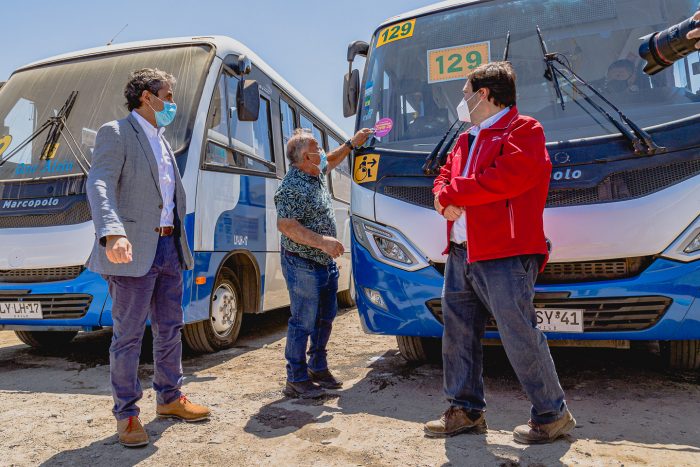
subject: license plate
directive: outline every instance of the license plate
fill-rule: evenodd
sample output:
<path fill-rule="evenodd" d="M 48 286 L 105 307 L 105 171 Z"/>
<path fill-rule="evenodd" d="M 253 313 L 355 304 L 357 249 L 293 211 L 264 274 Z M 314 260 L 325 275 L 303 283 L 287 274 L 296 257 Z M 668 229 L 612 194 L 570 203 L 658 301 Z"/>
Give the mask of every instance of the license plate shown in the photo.
<path fill-rule="evenodd" d="M 40 302 L 6 302 L 4 303 L 0 303 L 0 319 L 43 319 L 42 307 Z"/>
<path fill-rule="evenodd" d="M 542 331 L 565 332 L 583 332 L 583 310 L 559 309 L 536 309 L 537 317 L 537 327 Z"/>

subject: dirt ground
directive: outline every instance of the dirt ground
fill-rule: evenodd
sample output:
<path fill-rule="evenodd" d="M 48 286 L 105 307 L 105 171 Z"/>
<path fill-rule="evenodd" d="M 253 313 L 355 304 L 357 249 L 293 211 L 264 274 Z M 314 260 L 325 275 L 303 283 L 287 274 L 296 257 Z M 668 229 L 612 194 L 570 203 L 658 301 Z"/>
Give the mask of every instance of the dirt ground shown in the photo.
<path fill-rule="evenodd" d="M 153 371 L 150 357 L 144 356 L 140 374 L 145 390 L 141 416 L 153 443 L 144 449 L 125 449 L 117 443 L 111 409 L 108 367 L 109 332 L 81 335 L 62 351 L 40 352 L 21 344 L 11 332 L 0 332 L 0 465 L 154 465 L 163 466 L 212 465 L 372 465 L 483 465 L 508 466 L 607 465 L 700 465 L 700 379 L 697 373 L 664 371 L 658 356 L 647 350 L 552 349 L 571 410 L 579 423 L 572 437 L 544 446 L 523 446 L 512 442 L 511 428 L 527 421 L 529 406 L 501 348 L 491 347 L 486 351 L 485 380 L 487 391 L 489 432 L 485 435 L 464 435 L 446 440 L 425 439 L 421 425 L 446 408 L 441 389 L 441 367 L 434 365 L 410 366 L 401 359 L 393 337 L 367 335 L 362 332 L 356 310 L 346 310 L 338 317 L 330 345 L 331 368 L 345 380 L 345 388 L 324 401 L 310 402 L 287 400 L 280 394 L 284 379 L 285 310 L 245 320 L 243 335 L 234 349 L 211 355 L 187 355 L 183 363 L 187 379 L 184 388 L 191 399 L 211 405 L 213 418 L 205 424 L 187 424 L 155 419 L 155 396 L 149 385 Z"/>

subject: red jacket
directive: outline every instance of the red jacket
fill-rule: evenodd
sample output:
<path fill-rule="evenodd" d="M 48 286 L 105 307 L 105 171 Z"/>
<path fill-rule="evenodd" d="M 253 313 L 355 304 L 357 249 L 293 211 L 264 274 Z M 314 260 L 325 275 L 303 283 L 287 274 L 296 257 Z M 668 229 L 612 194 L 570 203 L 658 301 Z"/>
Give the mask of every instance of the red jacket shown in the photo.
<path fill-rule="evenodd" d="M 455 146 L 434 182 L 433 190 L 443 208 L 452 205 L 465 207 L 467 223 L 467 261 L 472 262 L 528 254 L 542 254 L 549 257 L 543 226 L 543 215 L 552 167 L 545 145 L 545 135 L 542 127 L 538 121 L 530 117 L 520 115 L 514 105 L 505 115 L 489 128 L 480 130 L 466 177 L 461 176 L 469 154 L 468 131 L 460 135 Z M 444 253 L 449 251 L 450 233 L 454 223 L 447 221 L 447 247 Z"/>

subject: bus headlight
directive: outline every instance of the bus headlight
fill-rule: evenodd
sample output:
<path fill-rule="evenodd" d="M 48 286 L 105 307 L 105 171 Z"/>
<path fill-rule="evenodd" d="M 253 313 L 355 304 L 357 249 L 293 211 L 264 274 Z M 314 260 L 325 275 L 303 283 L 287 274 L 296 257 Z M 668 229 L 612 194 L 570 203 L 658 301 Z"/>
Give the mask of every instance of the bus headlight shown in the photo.
<path fill-rule="evenodd" d="M 353 228 L 356 240 L 369 251 L 374 258 L 384 263 L 404 270 L 413 271 L 427 267 L 429 264 L 422 254 L 397 230 L 390 227 L 381 225 L 353 215 L 352 220 Z"/>
<path fill-rule="evenodd" d="M 684 262 L 688 262 L 700 259 L 700 217 L 694 220 L 688 227 L 662 254 L 662 256 L 671 259 Z"/>

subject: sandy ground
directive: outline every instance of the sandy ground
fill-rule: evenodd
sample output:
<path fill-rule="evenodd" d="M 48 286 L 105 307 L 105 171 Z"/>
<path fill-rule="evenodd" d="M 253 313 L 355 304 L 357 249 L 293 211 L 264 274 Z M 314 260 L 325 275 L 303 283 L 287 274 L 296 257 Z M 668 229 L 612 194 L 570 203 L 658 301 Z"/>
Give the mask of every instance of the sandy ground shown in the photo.
<path fill-rule="evenodd" d="M 106 332 L 81 336 L 64 349 L 48 353 L 32 350 L 20 343 L 11 332 L 0 332 L 0 465 L 156 465 L 163 466 L 212 465 L 479 465 L 512 466 L 598 465 L 700 465 L 700 380 L 698 374 L 664 371 L 658 357 L 647 350 L 555 349 L 553 353 L 571 409 L 579 424 L 572 437 L 544 446 L 522 446 L 512 442 L 511 429 L 527 420 L 529 406 L 500 347 L 487 349 L 485 374 L 489 430 L 487 435 L 464 435 L 442 441 L 423 437 L 422 422 L 438 416 L 445 406 L 441 390 L 441 368 L 435 365 L 410 366 L 399 357 L 394 338 L 363 334 L 355 310 L 346 310 L 339 316 L 330 346 L 331 366 L 347 384 L 334 397 L 315 402 L 287 400 L 280 394 L 284 378 L 283 352 L 286 315 L 284 311 L 253 317 L 244 323 L 244 334 L 234 349 L 212 355 L 187 355 L 184 362 L 187 395 L 193 400 L 209 404 L 214 411 L 211 421 L 199 425 L 156 420 L 154 392 L 148 389 L 142 402 L 142 417 L 153 443 L 144 449 L 126 449 L 117 444 L 108 379 L 108 348 L 110 335 Z M 147 389 L 154 369 L 146 356 L 140 374 Z"/>

